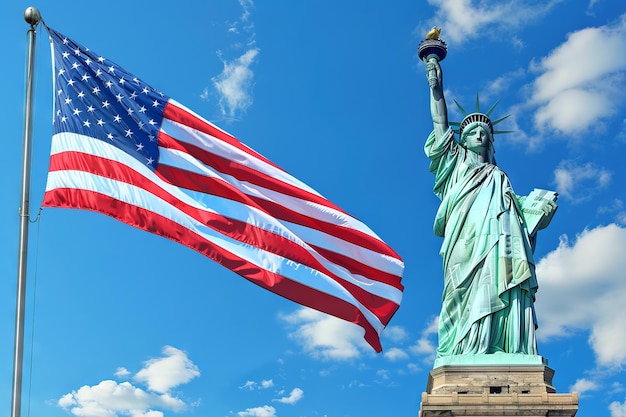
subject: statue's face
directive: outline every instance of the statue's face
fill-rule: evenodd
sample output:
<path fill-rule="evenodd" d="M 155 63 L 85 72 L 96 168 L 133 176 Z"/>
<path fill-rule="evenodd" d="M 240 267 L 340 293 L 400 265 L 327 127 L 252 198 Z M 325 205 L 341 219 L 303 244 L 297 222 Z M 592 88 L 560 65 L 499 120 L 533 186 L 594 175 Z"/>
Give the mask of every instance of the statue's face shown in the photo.
<path fill-rule="evenodd" d="M 463 130 L 462 140 L 461 141 L 466 149 L 478 153 L 482 153 L 487 149 L 492 147 L 493 138 L 488 126 L 482 123 L 472 123 Z"/>

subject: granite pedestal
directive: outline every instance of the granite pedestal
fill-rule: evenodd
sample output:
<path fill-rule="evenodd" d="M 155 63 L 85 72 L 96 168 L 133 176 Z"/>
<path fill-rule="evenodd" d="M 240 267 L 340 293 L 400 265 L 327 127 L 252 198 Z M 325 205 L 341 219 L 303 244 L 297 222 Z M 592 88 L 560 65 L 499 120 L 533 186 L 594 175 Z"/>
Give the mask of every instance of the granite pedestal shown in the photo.
<path fill-rule="evenodd" d="M 578 409 L 578 393 L 558 394 L 552 384 L 554 371 L 542 362 L 524 364 L 455 364 L 438 366 L 430 372 L 426 391 L 422 395 L 419 417 L 500 417 L 519 416 L 538 417 L 575 416 Z"/>

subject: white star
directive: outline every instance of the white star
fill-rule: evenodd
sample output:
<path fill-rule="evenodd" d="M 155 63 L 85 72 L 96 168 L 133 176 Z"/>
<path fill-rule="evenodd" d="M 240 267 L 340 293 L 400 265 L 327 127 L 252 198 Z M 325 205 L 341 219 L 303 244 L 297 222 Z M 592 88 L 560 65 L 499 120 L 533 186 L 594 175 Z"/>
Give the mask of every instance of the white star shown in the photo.
<path fill-rule="evenodd" d="M 87 120 L 83 122 L 83 125 L 86 127 L 90 127 L 90 122 Z"/>
<path fill-rule="evenodd" d="M 157 107 L 161 104 L 156 100 L 155 99 L 152 105 L 153 107 Z"/>
<path fill-rule="evenodd" d="M 151 165 L 154 161 L 150 156 L 147 160 L 147 165 Z"/>
<path fill-rule="evenodd" d="M 133 135 L 133 131 L 132 133 L 131 129 L 127 129 L 125 132 L 125 137 L 129 137 Z"/>
<path fill-rule="evenodd" d="M 82 99 L 85 95 L 86 94 L 82 91 L 80 91 L 77 96 Z"/>
<path fill-rule="evenodd" d="M 146 108 L 143 106 L 141 106 L 139 110 L 140 113 L 142 113 L 146 112 Z"/>
<path fill-rule="evenodd" d="M 102 107 L 107 108 L 110 106 L 110 102 L 109 104 L 108 100 L 104 100 L 106 101 L 102 102 Z"/>
<path fill-rule="evenodd" d="M 65 69 L 61 68 L 58 73 L 58 76 L 63 75 L 65 73 Z"/>
<path fill-rule="evenodd" d="M 141 151 L 144 147 L 144 145 L 140 143 L 138 144 L 136 144 L 137 150 L 137 151 Z"/>
<path fill-rule="evenodd" d="M 96 76 L 99 77 L 102 75 L 102 71 L 99 67 L 96 71 Z"/>
<path fill-rule="evenodd" d="M 97 86 L 93 88 L 92 93 L 93 94 L 99 95 L 97 94 L 100 93 L 101 90 L 99 90 L 101 89 Z"/>
<path fill-rule="evenodd" d="M 126 81 L 123 77 L 119 79 L 119 84 L 124 85 L 124 84 Z"/>
<path fill-rule="evenodd" d="M 81 78 L 82 81 L 86 81 L 92 77 L 90 76 L 89 76 L 86 72 Z"/>
<path fill-rule="evenodd" d="M 124 97 L 120 94 L 122 93 L 118 93 L 116 96 L 118 102 L 121 102 L 122 101 Z"/>
<path fill-rule="evenodd" d="M 130 96 L 129 98 L 134 100 L 137 96 L 136 92 L 134 91 L 133 91 Z"/>
<path fill-rule="evenodd" d="M 62 39 L 63 44 L 68 44 L 69 42 L 68 38 L 66 37 L 64 37 L 63 41 Z"/>
<path fill-rule="evenodd" d="M 61 121 L 61 122 L 65 122 L 67 119 L 67 117 L 66 116 L 62 116 Z"/>
<path fill-rule="evenodd" d="M 131 114 L 134 113 L 133 109 L 129 107 L 127 110 L 127 114 L 129 115 L 133 115 Z"/>
<path fill-rule="evenodd" d="M 94 112 L 96 109 L 94 107 L 90 105 L 87 109 L 88 112 Z"/>
<path fill-rule="evenodd" d="M 80 55 L 80 51 L 78 48 L 74 50 L 75 55 Z"/>
<path fill-rule="evenodd" d="M 114 138 L 114 137 L 110 132 L 109 134 L 108 132 L 107 137 L 109 140 L 113 140 Z"/>
<path fill-rule="evenodd" d="M 58 95 L 61 95 L 63 91 L 62 89 L 59 89 L 57 92 Z"/>
<path fill-rule="evenodd" d="M 92 62 L 90 58 L 87 58 L 85 61 L 85 63 L 89 66 Z"/>
<path fill-rule="evenodd" d="M 72 101 L 72 99 L 68 97 L 66 98 L 65 99 L 65 104 L 70 104 Z"/>
<path fill-rule="evenodd" d="M 135 83 L 139 83 L 139 79 L 136 77 L 134 77 L 133 80 Z"/>
<path fill-rule="evenodd" d="M 155 125 L 158 123 L 152 119 L 150 119 L 149 122 L 150 125 Z"/>
<path fill-rule="evenodd" d="M 153 135 L 148 135 L 150 141 L 153 142 L 155 141 L 155 136 Z"/>
<path fill-rule="evenodd" d="M 149 89 L 146 87 L 145 87 L 142 89 L 142 93 L 148 94 L 149 93 Z"/>
<path fill-rule="evenodd" d="M 138 126 L 141 130 L 143 128 L 144 124 L 144 123 L 140 121 L 138 124 Z"/>
<path fill-rule="evenodd" d="M 67 52 L 63 52 L 62 54 L 63 58 L 67 58 L 69 57 L 69 53 Z"/>
<path fill-rule="evenodd" d="M 114 116 L 114 121 L 119 123 L 120 121 L 121 123 L 121 116 L 120 118 L 119 114 L 118 114 Z"/>
<path fill-rule="evenodd" d="M 77 108 L 76 107 L 73 111 L 73 114 L 77 116 L 82 112 L 82 111 Z"/>
<path fill-rule="evenodd" d="M 114 66 L 111 66 L 109 67 L 107 72 L 112 73 L 114 74 L 115 70 Z"/>
<path fill-rule="evenodd" d="M 80 67 L 80 65 L 76 62 L 75 61 L 72 65 L 72 69 L 76 69 Z"/>
<path fill-rule="evenodd" d="M 111 88 L 113 84 L 109 79 L 105 84 L 105 85 L 107 88 Z"/>
<path fill-rule="evenodd" d="M 97 58 L 98 62 L 99 62 L 103 63 L 105 60 L 105 58 L 101 56 Z"/>
<path fill-rule="evenodd" d="M 72 85 L 76 82 L 72 79 L 70 79 L 67 84 L 70 86 L 74 86 Z"/>
<path fill-rule="evenodd" d="M 97 124 L 100 126 L 102 126 L 106 123 L 101 119 L 100 118 L 97 122 Z"/>

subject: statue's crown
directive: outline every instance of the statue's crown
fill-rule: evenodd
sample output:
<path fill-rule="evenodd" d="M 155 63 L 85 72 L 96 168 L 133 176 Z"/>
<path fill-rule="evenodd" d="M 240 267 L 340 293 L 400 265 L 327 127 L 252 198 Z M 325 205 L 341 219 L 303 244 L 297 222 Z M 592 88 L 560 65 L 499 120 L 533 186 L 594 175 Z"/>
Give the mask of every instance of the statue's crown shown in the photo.
<path fill-rule="evenodd" d="M 485 124 L 489 127 L 491 133 L 494 134 L 493 124 L 488 116 L 482 113 L 471 113 L 465 117 L 462 121 L 459 126 L 459 134 L 462 135 L 464 128 L 468 125 L 472 123 L 477 122 Z"/>
<path fill-rule="evenodd" d="M 509 117 L 511 115 L 507 115 L 492 122 L 489 117 L 498 104 L 500 100 L 496 101 L 486 113 L 480 112 L 480 104 L 478 95 L 477 94 L 476 101 L 475 113 L 469 113 L 463 109 L 463 108 L 455 99 L 454 101 L 464 116 L 464 119 L 460 122 L 449 122 L 453 126 L 458 126 L 458 128 L 454 129 L 459 135 L 462 135 L 464 129 L 470 124 L 476 122 L 483 123 L 488 126 L 492 135 L 504 133 L 509 133 L 512 131 L 506 131 L 494 130 L 494 126 Z"/>

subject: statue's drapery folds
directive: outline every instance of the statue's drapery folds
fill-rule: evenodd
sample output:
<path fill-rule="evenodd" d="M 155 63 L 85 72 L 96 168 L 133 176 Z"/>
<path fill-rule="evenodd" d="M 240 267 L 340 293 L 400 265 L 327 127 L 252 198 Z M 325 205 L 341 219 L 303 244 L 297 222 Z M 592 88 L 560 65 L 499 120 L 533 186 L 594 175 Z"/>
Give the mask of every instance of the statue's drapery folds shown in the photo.
<path fill-rule="evenodd" d="M 442 137 L 431 132 L 424 149 L 431 161 L 430 170 L 435 176 L 435 193 L 442 201 L 436 216 L 434 227 L 435 234 L 444 238 L 440 253 L 443 259 L 444 287 L 440 320 L 438 356 L 467 354 L 510 353 L 537 354 L 535 333 L 536 323 L 533 304 L 537 285 L 531 240 L 524 224 L 521 207 L 506 174 L 494 164 L 477 162 L 473 153 L 457 143 L 452 130 L 448 129 Z"/>

